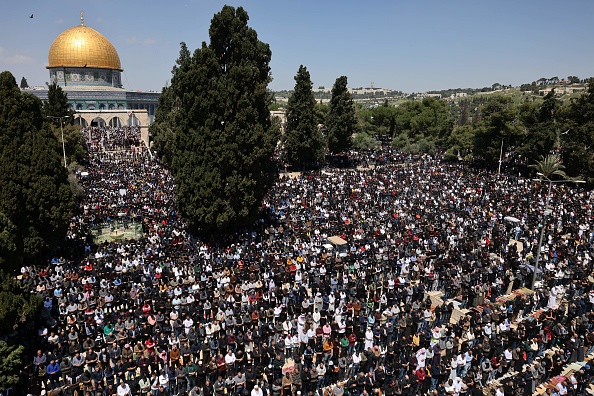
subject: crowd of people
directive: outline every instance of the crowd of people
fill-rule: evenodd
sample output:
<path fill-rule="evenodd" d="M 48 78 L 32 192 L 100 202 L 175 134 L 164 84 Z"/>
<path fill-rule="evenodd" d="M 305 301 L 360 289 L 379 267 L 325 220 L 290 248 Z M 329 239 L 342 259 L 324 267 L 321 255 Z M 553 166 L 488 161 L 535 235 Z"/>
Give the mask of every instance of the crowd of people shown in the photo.
<path fill-rule="evenodd" d="M 127 149 L 140 146 L 141 140 L 141 132 L 139 126 L 89 126 L 81 128 L 81 131 L 85 139 L 88 151 L 109 151 Z"/>
<path fill-rule="evenodd" d="M 200 240 L 189 234 L 186 222 L 176 212 L 173 177 L 146 151 L 90 152 L 89 165 L 79 178 L 85 192 L 80 215 L 73 220 L 69 237 L 85 246 L 84 258 L 56 257 L 44 266 L 24 266 L 21 281 L 45 298 L 34 355 L 23 373 L 29 392 L 86 395 L 291 395 L 481 395 L 493 381 L 504 379 L 502 386 L 492 387 L 496 395 L 531 394 L 537 385 L 557 376 L 553 394 L 581 394 L 594 374 L 594 366 L 586 365 L 569 378 L 558 378 L 567 362 L 582 362 L 594 347 L 592 255 L 592 197 L 589 191 L 565 184 L 553 184 L 550 216 L 545 216 L 546 186 L 512 170 L 501 175 L 457 163 L 446 163 L 430 157 L 411 158 L 388 148 L 372 153 L 354 153 L 350 157 L 369 165 L 363 168 L 329 169 L 280 178 L 263 203 L 261 220 L 251 229 L 242 229 L 224 239 Z M 124 216 L 144 223 L 142 239 L 95 244 L 87 237 L 90 227 Z M 545 228 L 537 292 L 529 293 L 541 227 Z M 520 290 L 513 298 L 502 298 Z"/>

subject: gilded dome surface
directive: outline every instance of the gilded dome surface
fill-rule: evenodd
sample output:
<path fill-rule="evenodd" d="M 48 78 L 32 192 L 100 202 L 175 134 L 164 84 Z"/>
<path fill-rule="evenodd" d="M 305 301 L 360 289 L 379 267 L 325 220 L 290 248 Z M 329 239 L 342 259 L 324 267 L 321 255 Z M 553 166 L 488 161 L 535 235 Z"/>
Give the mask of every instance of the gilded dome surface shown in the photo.
<path fill-rule="evenodd" d="M 48 56 L 48 68 L 63 67 L 77 67 L 100 68 L 118 70 L 122 70 L 119 56 L 114 46 L 102 34 L 87 26 L 81 25 L 67 30 L 63 32 L 55 39 L 50 48 Z"/>

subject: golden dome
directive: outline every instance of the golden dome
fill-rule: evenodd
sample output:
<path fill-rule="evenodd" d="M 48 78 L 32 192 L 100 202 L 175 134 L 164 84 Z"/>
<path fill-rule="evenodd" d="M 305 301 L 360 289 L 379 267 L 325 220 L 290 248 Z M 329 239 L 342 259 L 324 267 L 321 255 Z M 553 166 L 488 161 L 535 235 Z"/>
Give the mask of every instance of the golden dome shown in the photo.
<path fill-rule="evenodd" d="M 48 68 L 63 67 L 78 67 L 99 68 L 117 70 L 122 70 L 119 56 L 114 46 L 101 34 L 88 26 L 80 25 L 67 30 L 63 32 L 55 39 L 50 48 L 48 56 Z"/>

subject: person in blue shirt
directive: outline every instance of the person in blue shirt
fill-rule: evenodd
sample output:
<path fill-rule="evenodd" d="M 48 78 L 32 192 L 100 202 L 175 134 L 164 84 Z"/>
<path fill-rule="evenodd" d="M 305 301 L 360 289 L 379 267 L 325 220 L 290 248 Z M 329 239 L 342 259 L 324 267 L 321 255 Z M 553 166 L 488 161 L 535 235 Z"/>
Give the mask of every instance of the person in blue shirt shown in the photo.
<path fill-rule="evenodd" d="M 46 372 L 48 376 L 49 383 L 50 389 L 53 389 L 59 386 L 60 376 L 60 365 L 57 360 L 52 360 L 51 359 L 50 364 L 47 365 Z"/>
<path fill-rule="evenodd" d="M 53 302 L 51 298 L 49 297 L 50 296 L 46 297 L 43 303 L 45 309 L 51 310 L 53 306 Z"/>

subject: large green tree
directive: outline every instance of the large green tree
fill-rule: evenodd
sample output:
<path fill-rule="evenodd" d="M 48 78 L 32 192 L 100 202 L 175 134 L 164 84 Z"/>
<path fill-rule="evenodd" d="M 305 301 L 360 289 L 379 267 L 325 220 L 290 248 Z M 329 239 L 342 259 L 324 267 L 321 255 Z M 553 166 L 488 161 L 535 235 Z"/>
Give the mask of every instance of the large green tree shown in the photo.
<path fill-rule="evenodd" d="M 283 139 L 283 143 L 287 159 L 290 164 L 298 166 L 307 167 L 315 166 L 324 160 L 325 144 L 323 136 L 316 122 L 316 102 L 312 90 L 312 85 L 310 74 L 305 66 L 301 65 L 294 79 L 296 82 L 293 94 L 289 98 L 287 108 L 287 118 L 285 132 Z"/>
<path fill-rule="evenodd" d="M 472 148 L 474 147 L 475 131 L 472 125 L 466 124 L 464 125 L 459 125 L 454 128 L 446 143 L 447 149 L 445 155 L 446 159 L 458 159 L 456 158 L 468 159 L 472 158 Z"/>
<path fill-rule="evenodd" d="M 162 162 L 171 167 L 176 148 L 176 134 L 177 124 L 175 120 L 177 116 L 178 107 L 174 106 L 174 102 L 181 100 L 175 94 L 173 87 L 169 86 L 163 88 L 162 92 L 159 98 L 159 102 L 155 116 L 155 122 L 150 126 L 150 130 L 154 143 L 154 147 Z M 182 51 L 186 52 L 185 44 L 182 42 Z"/>
<path fill-rule="evenodd" d="M 370 133 L 375 134 L 387 141 L 393 138 L 396 130 L 396 107 L 390 106 L 386 101 L 382 105 L 368 110 L 361 111 L 362 125 L 362 129 Z"/>
<path fill-rule="evenodd" d="M 575 174 L 581 175 L 586 178 L 590 182 L 594 181 L 594 132 L 594 91 L 594 81 L 591 81 L 586 92 L 577 98 L 572 100 L 566 115 L 567 119 L 560 136 L 562 148 L 563 161 L 566 165 L 569 172 Z"/>
<path fill-rule="evenodd" d="M 209 31 L 210 43 L 204 43 L 191 54 L 183 42 L 170 85 L 161 95 L 154 131 L 158 150 L 171 165 L 176 182 L 176 195 L 180 211 L 189 221 L 194 230 L 200 233 L 225 232 L 250 223 L 257 218 L 263 198 L 275 180 L 277 174 L 273 155 L 279 136 L 278 128 L 271 122 L 269 107 L 271 100 L 267 87 L 271 80 L 269 63 L 271 58 L 270 47 L 258 39 L 256 31 L 248 26 L 248 14 L 242 7 L 225 6 L 212 19 Z"/>
<path fill-rule="evenodd" d="M 4 268 L 15 268 L 24 259 L 34 259 L 56 247 L 63 240 L 75 206 L 67 178 L 67 172 L 62 163 L 61 147 L 42 116 L 42 102 L 32 94 L 21 93 L 11 72 L 1 72 L 0 77 L 0 187 L 0 234 L 5 241 L 8 233 L 15 234 L 8 246 L 3 246 L 0 251 L 3 255 L 0 259 Z"/>
<path fill-rule="evenodd" d="M 84 144 L 84 138 L 81 132 L 80 126 L 73 124 L 75 112 L 68 103 L 68 97 L 61 87 L 54 82 L 48 86 L 48 99 L 43 102 L 43 116 L 52 124 L 52 131 L 61 144 L 64 137 L 64 147 L 66 154 L 68 164 L 75 162 L 80 163 L 84 157 L 85 153 Z M 59 127 L 62 122 L 62 128 Z"/>
<path fill-rule="evenodd" d="M 560 129 L 564 128 L 564 124 L 559 114 L 561 105 L 560 101 L 556 99 L 554 89 L 545 96 L 543 102 L 537 104 L 531 103 L 524 103 L 519 106 L 519 114 L 525 133 L 518 142 L 515 152 L 530 164 L 539 158 L 546 155 L 559 144 L 558 139 L 560 136 Z"/>
<path fill-rule="evenodd" d="M 401 149 L 406 152 L 416 153 L 421 152 L 429 153 L 435 151 L 436 146 L 441 146 L 446 144 L 454 125 L 447 102 L 428 97 L 419 102 L 417 101 L 409 101 L 404 103 L 395 109 L 395 117 L 394 122 L 395 134 L 392 145 Z"/>
<path fill-rule="evenodd" d="M 336 80 L 332 89 L 332 96 L 325 126 L 327 134 L 328 148 L 331 153 L 337 153 L 349 150 L 352 146 L 352 136 L 356 131 L 357 125 L 357 121 L 353 99 L 347 87 L 347 76 L 341 76 Z"/>
<path fill-rule="evenodd" d="M 487 165 L 491 166 L 495 166 L 499 160 L 503 139 L 503 153 L 510 153 L 510 147 L 515 147 L 522 139 L 524 132 L 523 126 L 519 119 L 517 106 L 512 101 L 509 97 L 501 96 L 496 96 L 489 101 L 480 111 L 481 116 L 479 121 L 475 126 L 475 139 L 473 152 L 484 160 Z"/>

